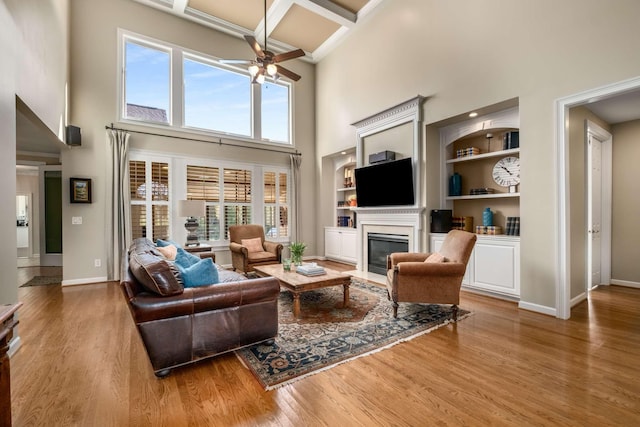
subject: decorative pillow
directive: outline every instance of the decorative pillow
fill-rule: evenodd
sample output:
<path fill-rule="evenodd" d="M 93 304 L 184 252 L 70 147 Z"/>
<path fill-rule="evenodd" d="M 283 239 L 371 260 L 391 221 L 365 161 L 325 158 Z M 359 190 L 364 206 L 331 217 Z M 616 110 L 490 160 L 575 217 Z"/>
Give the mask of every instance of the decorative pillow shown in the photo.
<path fill-rule="evenodd" d="M 188 252 L 182 248 L 177 248 L 177 253 L 175 259 L 175 263 L 180 266 L 185 268 L 193 265 L 200 261 L 200 257 Z"/>
<path fill-rule="evenodd" d="M 437 252 L 434 252 L 425 259 L 424 263 L 442 263 L 447 261 L 447 259 L 441 254 Z"/>
<path fill-rule="evenodd" d="M 241 245 L 245 247 L 246 247 L 248 252 L 262 252 L 264 251 L 261 238 L 257 237 L 258 238 L 246 239 L 242 239 L 241 241 Z"/>
<path fill-rule="evenodd" d="M 180 273 L 185 288 L 203 286 L 214 284 L 219 282 L 218 271 L 211 258 L 206 258 L 188 267 L 184 267 L 177 264 L 175 265 Z"/>
<path fill-rule="evenodd" d="M 156 248 L 162 255 L 165 259 L 170 260 L 175 260 L 177 253 L 177 247 L 171 244 L 170 245 L 164 246 L 160 246 Z"/>
<path fill-rule="evenodd" d="M 161 239 L 157 239 L 156 244 L 157 247 L 165 247 L 171 245 L 175 246 L 177 248 L 182 248 L 180 247 L 182 246 L 175 242 L 170 240 L 166 240 L 166 241 Z"/>

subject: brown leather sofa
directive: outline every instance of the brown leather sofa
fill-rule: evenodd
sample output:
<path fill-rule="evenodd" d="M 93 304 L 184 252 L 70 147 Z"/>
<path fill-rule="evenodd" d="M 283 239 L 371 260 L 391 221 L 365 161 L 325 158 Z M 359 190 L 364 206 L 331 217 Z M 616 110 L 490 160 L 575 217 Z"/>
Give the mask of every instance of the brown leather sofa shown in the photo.
<path fill-rule="evenodd" d="M 279 282 L 274 278 L 247 279 L 241 274 L 219 269 L 220 283 L 194 288 L 184 288 L 170 262 L 166 261 L 150 240 L 142 238 L 134 241 L 124 259 L 124 269 L 121 282 L 121 287 L 156 376 L 163 377 L 169 374 L 171 369 L 249 345 L 273 339 L 278 334 L 278 308 Z"/>

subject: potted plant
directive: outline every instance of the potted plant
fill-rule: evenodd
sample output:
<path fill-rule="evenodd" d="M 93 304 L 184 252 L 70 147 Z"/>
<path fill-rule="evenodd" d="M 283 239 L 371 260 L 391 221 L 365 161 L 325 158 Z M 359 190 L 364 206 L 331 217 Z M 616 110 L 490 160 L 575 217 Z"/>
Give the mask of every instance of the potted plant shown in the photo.
<path fill-rule="evenodd" d="M 289 248 L 290 250 L 291 256 L 293 263 L 297 266 L 302 265 L 302 258 L 304 251 L 306 247 L 306 244 L 301 242 L 294 242 L 292 243 L 291 243 Z"/>

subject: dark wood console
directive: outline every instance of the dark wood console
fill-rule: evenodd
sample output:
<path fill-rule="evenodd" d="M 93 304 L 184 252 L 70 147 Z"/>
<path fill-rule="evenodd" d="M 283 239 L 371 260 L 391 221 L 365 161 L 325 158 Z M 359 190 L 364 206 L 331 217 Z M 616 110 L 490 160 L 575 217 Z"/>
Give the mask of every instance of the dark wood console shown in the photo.
<path fill-rule="evenodd" d="M 9 343 L 13 336 L 13 329 L 18 323 L 14 315 L 17 310 L 23 303 L 15 303 L 17 304 L 0 306 L 0 427 L 11 427 L 11 404 L 10 381 L 10 361 L 7 354 L 9 347 Z"/>

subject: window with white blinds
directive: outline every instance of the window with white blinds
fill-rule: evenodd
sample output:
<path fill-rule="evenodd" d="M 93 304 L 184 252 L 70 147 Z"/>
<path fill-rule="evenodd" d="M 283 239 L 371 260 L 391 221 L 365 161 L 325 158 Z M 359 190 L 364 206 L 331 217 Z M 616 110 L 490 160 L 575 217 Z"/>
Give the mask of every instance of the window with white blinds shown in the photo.
<path fill-rule="evenodd" d="M 170 238 L 170 185 L 169 162 L 142 160 L 129 160 L 129 171 L 131 207 L 132 238 L 147 237 L 156 240 L 160 238 L 165 239 Z"/>
<path fill-rule="evenodd" d="M 252 224 L 252 209 L 251 202 L 252 184 L 251 179 L 252 175 L 251 170 L 245 169 L 225 168 L 223 171 L 223 184 L 224 198 L 223 202 L 224 214 L 224 236 L 225 240 L 229 239 L 228 229 L 230 225 L 243 224 Z"/>
<path fill-rule="evenodd" d="M 206 216 L 199 220 L 200 226 L 197 232 L 199 240 L 206 241 L 211 241 L 220 240 L 220 169 L 215 167 L 187 165 L 186 176 L 187 174 L 187 200 L 204 200 L 206 204 Z"/>
<path fill-rule="evenodd" d="M 288 197 L 288 174 L 283 172 L 266 171 L 263 175 L 264 195 L 264 220 L 265 236 L 272 238 L 289 236 L 288 225 L 288 216 L 289 212 Z"/>

